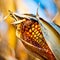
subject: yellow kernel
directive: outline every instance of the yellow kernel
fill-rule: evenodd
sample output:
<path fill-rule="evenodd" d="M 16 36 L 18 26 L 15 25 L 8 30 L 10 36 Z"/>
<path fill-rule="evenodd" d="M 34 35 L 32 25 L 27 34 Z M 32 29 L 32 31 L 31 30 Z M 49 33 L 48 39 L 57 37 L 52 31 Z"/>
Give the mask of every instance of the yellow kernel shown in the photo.
<path fill-rule="evenodd" d="M 31 26 L 34 27 L 34 24 Z"/>
<path fill-rule="evenodd" d="M 37 29 L 40 30 L 40 28 Z"/>
<path fill-rule="evenodd" d="M 41 36 L 40 34 L 40 38 L 43 38 L 42 34 Z"/>
<path fill-rule="evenodd" d="M 34 35 L 34 32 L 32 32 L 32 35 Z"/>
<path fill-rule="evenodd" d="M 30 32 L 32 32 L 31 28 L 29 31 Z"/>
<path fill-rule="evenodd" d="M 33 36 L 36 37 L 36 35 Z"/>
<path fill-rule="evenodd" d="M 38 39 L 38 37 L 35 38 Z"/>
<path fill-rule="evenodd" d="M 38 42 L 38 40 L 35 41 Z"/>
<path fill-rule="evenodd" d="M 36 34 L 40 33 L 38 32 L 37 30 Z"/>
<path fill-rule="evenodd" d="M 35 28 L 34 32 L 38 31 L 36 30 Z"/>
<path fill-rule="evenodd" d="M 36 35 L 39 36 L 41 34 L 39 33 Z"/>
<path fill-rule="evenodd" d="M 34 31 L 34 28 L 32 28 L 32 31 Z"/>
<path fill-rule="evenodd" d="M 39 39 L 38 43 L 39 41 L 39 44 L 42 40 Z"/>
<path fill-rule="evenodd" d="M 34 40 L 36 41 L 35 37 Z"/>
<path fill-rule="evenodd" d="M 39 26 L 35 25 L 35 29 L 36 28 Z"/>

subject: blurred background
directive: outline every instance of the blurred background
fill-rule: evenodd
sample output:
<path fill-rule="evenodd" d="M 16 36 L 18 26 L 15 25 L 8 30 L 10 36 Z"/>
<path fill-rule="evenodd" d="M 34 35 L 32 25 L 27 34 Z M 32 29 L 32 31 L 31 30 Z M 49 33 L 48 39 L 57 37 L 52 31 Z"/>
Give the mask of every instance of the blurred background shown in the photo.
<path fill-rule="evenodd" d="M 8 56 L 9 55 L 10 57 L 10 55 L 15 57 L 15 55 L 17 59 L 18 58 L 20 60 L 39 60 L 39 59 L 34 57 L 25 51 L 25 49 L 23 45 L 20 41 L 17 41 L 16 34 L 15 35 L 15 30 L 14 25 L 13 27 L 10 23 L 14 20 L 10 17 L 8 17 L 4 22 L 4 17 L 8 15 L 9 14 L 8 10 L 10 10 L 19 14 L 27 13 L 36 14 L 36 11 L 38 7 L 38 4 L 40 4 L 40 7 L 38 12 L 40 17 L 44 18 L 46 21 L 48 21 L 46 20 L 52 21 L 58 25 L 60 26 L 60 0 L 0 0 L 0 44 L 1 42 L 1 41 L 5 41 L 4 44 L 5 42 L 8 46 L 9 47 L 13 50 L 15 50 L 13 51 L 17 54 L 12 54 L 12 52 L 10 53 L 6 53 L 11 51 L 7 49 L 9 48 L 7 48 L 0 46 L 1 51 L 3 47 L 4 48 L 3 52 L 4 50 L 3 56 L 4 54 Z M 5 54 L 5 49 L 7 51 Z M 0 54 L 1 56 L 1 52 Z"/>

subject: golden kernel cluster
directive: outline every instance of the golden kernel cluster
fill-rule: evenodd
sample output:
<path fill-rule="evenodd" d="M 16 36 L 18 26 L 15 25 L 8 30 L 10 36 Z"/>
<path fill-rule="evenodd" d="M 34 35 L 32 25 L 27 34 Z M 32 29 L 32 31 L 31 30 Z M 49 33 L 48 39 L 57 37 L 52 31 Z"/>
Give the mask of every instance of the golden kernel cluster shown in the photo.
<path fill-rule="evenodd" d="M 38 22 L 31 21 L 32 23 L 29 22 L 28 20 L 27 23 L 25 21 L 24 24 L 22 24 L 22 30 L 23 32 L 22 33 L 24 40 L 28 41 L 29 43 L 32 42 L 33 43 L 33 42 L 37 42 L 35 44 L 37 43 L 38 44 L 42 47 L 44 48 L 44 44 L 46 44 L 46 42 L 44 41 L 44 38 L 39 24 L 38 24 Z M 27 24 L 27 23 L 29 23 Z"/>

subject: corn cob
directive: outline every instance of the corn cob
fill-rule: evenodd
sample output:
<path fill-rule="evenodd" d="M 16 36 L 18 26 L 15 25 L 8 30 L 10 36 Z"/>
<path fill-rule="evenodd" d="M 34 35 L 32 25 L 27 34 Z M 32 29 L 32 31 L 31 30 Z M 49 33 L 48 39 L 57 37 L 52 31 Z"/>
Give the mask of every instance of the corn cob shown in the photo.
<path fill-rule="evenodd" d="M 28 17 L 22 17 L 14 14 L 15 16 L 18 20 L 22 20 L 21 24 L 20 22 L 15 25 L 16 26 L 17 26 L 16 32 L 17 30 L 16 35 L 23 43 L 25 47 L 35 55 L 35 54 L 39 57 L 41 58 L 39 59 L 46 60 L 56 60 L 56 59 L 53 53 L 50 48 L 46 42 L 46 41 L 41 29 L 41 25 L 39 24 L 39 20 L 38 22 L 36 18 L 36 20 L 31 18 L 30 17 L 32 16 Z M 13 18 L 15 17 L 11 14 Z M 35 18 L 37 17 L 33 16 L 31 17 L 35 17 Z M 27 13 L 27 15 L 28 15 L 28 14 Z M 23 20 L 24 20 L 24 21 L 23 22 Z M 19 23 L 20 23 L 20 24 L 19 25 Z"/>

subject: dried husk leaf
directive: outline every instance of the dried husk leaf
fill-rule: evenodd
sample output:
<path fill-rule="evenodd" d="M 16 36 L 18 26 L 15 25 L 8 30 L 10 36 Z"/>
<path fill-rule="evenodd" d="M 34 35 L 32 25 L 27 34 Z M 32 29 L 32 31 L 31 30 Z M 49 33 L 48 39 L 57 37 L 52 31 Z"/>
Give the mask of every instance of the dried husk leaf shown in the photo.
<path fill-rule="evenodd" d="M 39 22 L 39 23 L 41 26 L 42 31 L 46 41 L 51 50 L 56 58 L 56 60 L 60 60 L 60 35 L 57 31 L 57 30 L 52 27 L 52 25 L 51 25 L 47 22 L 42 19 L 39 19 L 39 16 L 37 14 L 37 18 Z"/>

